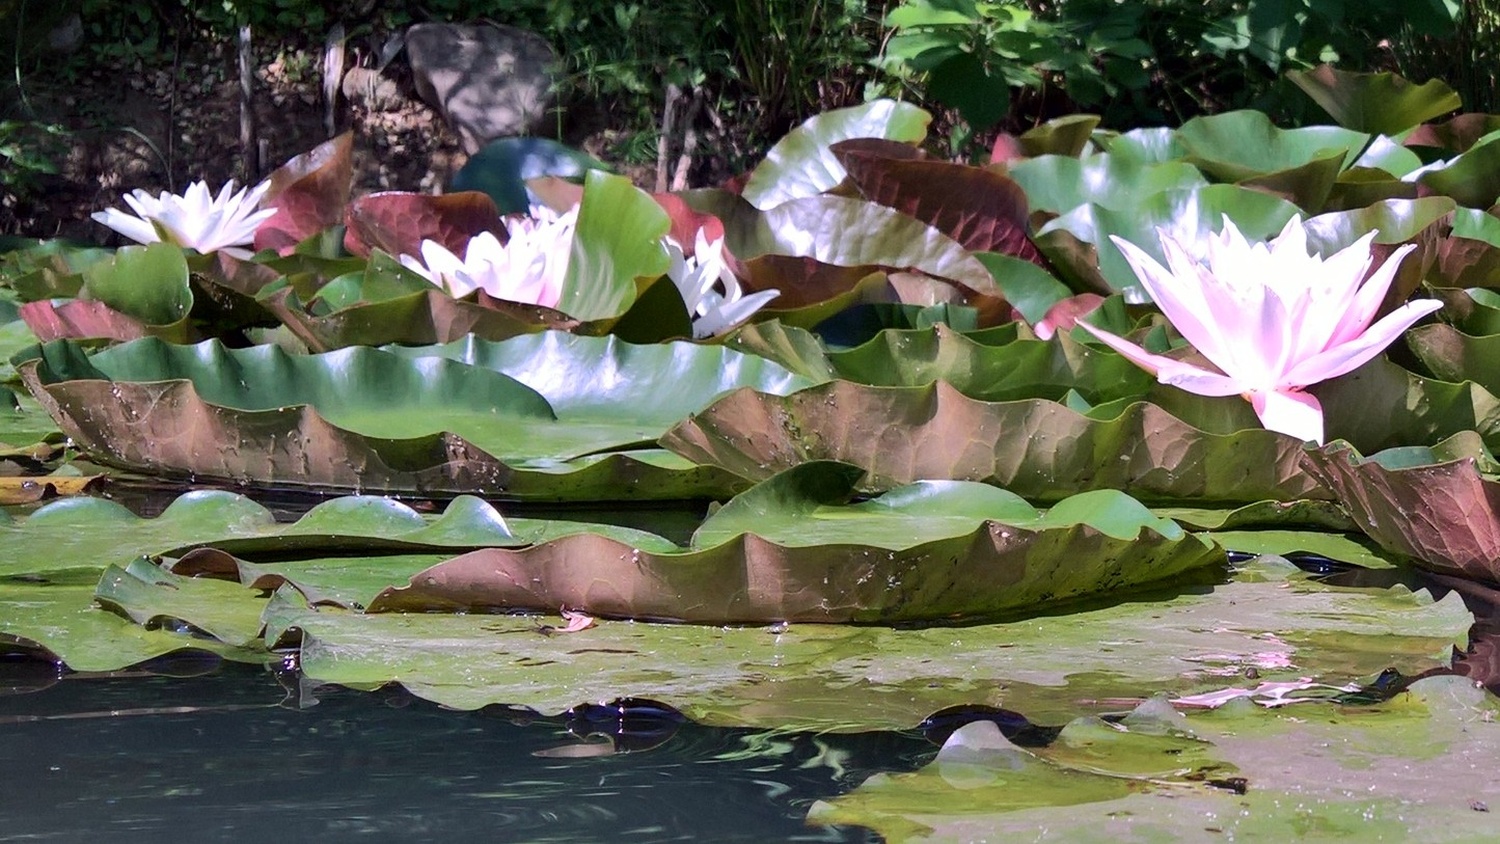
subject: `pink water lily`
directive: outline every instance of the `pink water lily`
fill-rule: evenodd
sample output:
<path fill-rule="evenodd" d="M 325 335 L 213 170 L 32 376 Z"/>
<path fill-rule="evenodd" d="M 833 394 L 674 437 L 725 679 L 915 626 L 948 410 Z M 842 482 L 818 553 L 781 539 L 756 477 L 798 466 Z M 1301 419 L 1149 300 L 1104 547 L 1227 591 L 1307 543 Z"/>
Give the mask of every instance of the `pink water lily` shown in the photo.
<path fill-rule="evenodd" d="M 1303 391 L 1305 387 L 1347 373 L 1368 362 L 1418 320 L 1442 307 L 1437 300 L 1417 300 L 1404 304 L 1378 321 L 1373 320 L 1403 258 L 1416 247 L 1409 245 L 1397 249 L 1367 280 L 1375 231 L 1327 258 L 1310 255 L 1302 220 L 1295 216 L 1271 242 L 1250 244 L 1227 217 L 1223 232 L 1208 239 L 1202 260 L 1193 258 L 1191 248 L 1158 229 L 1167 268 L 1132 243 L 1111 237 L 1174 329 L 1216 367 L 1217 371 L 1151 353 L 1134 343 L 1080 321 L 1079 325 L 1162 382 L 1204 396 L 1242 395 L 1249 400 L 1265 428 L 1322 444 L 1324 437 L 1323 409 L 1315 397 Z"/>

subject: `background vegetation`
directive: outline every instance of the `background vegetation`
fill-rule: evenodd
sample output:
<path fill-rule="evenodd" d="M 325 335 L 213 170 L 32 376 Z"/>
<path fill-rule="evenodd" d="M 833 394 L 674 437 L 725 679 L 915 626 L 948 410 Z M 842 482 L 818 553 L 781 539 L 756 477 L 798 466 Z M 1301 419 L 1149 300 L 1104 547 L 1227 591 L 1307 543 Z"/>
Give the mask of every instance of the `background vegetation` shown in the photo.
<path fill-rule="evenodd" d="M 325 37 L 336 25 L 371 58 L 396 49 L 389 36 L 417 20 L 489 20 L 535 29 L 555 44 L 564 60 L 563 103 L 593 105 L 599 123 L 618 131 L 615 158 L 636 163 L 663 160 L 698 127 L 729 170 L 757 157 L 766 145 L 811 113 L 883 95 L 905 97 L 934 111 L 955 152 L 976 153 L 999 130 L 1019 131 L 1047 118 L 1079 110 L 1100 113 L 1109 128 L 1179 123 L 1195 115 L 1246 107 L 1261 109 L 1286 126 L 1321 117 L 1281 79 L 1283 71 L 1329 61 L 1350 70 L 1390 69 L 1414 79 L 1442 78 L 1461 94 L 1469 111 L 1496 110 L 1500 0 L 907 0 L 513 0 L 440 0 L 394 6 L 367 0 L 136 0 L 0 0 L 0 47 L 8 65 L 0 83 L 0 164 L 5 202 L 38 189 L 80 126 L 32 105 L 35 93 L 65 90 L 86 74 L 107 72 L 121 77 L 174 67 L 183 50 L 211 48 L 222 58 L 224 78 L 232 78 L 234 45 L 241 26 L 250 26 L 259 45 L 296 58 L 290 68 L 315 77 Z"/>

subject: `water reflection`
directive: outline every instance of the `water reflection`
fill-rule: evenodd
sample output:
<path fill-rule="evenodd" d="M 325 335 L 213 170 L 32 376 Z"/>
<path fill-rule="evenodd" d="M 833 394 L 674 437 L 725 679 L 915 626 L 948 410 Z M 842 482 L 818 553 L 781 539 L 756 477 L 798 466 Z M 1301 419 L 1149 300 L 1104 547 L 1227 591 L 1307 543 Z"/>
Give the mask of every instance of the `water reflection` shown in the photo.
<path fill-rule="evenodd" d="M 233 665 L 203 676 L 109 676 L 61 675 L 44 662 L 0 660 L 0 739 L 8 749 L 10 787 L 0 797 L 6 837 L 46 840 L 153 840 L 218 841 L 314 839 L 553 841 L 870 841 L 874 836 L 858 827 L 808 827 L 803 821 L 810 803 L 848 791 L 875 772 L 912 770 L 930 760 L 936 748 L 918 732 L 824 735 L 710 728 L 684 721 L 669 709 L 645 700 L 579 708 L 553 719 L 498 707 L 473 713 L 444 710 L 393 688 L 370 693 L 323 688 L 318 706 L 298 709 L 275 678 L 259 670 Z"/>

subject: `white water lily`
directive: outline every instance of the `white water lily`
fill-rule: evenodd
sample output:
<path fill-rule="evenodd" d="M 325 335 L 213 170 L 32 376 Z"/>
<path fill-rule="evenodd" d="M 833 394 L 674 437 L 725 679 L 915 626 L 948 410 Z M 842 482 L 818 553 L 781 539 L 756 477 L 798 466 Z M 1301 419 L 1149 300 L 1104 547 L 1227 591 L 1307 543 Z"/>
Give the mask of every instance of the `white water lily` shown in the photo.
<path fill-rule="evenodd" d="M 1217 369 L 1210 369 L 1149 352 L 1140 346 L 1081 321 L 1077 324 L 1164 383 L 1204 396 L 1243 395 L 1266 428 L 1320 444 L 1324 441 L 1324 413 L 1317 399 L 1303 388 L 1350 372 L 1372 359 L 1417 321 L 1442 307 L 1436 299 L 1408 301 L 1376 322 L 1375 317 L 1402 259 L 1416 247 L 1403 245 L 1367 278 L 1372 262 L 1373 231 L 1326 259 L 1309 254 L 1306 231 L 1300 217 L 1293 217 L 1278 236 L 1266 243 L 1250 243 L 1226 216 L 1223 232 L 1202 244 L 1203 258 L 1194 258 L 1191 247 L 1162 231 L 1158 234 L 1168 263 L 1165 267 L 1132 243 L 1112 238 L 1167 320 Z"/>
<path fill-rule="evenodd" d="M 558 303 L 570 256 L 578 211 L 576 206 L 561 216 L 544 206 L 532 206 L 530 216 L 505 218 L 504 222 L 509 235 L 508 242 L 502 245 L 493 233 L 484 232 L 470 239 L 462 259 L 436 241 L 424 240 L 420 246 L 421 260 L 407 254 L 399 257 L 401 263 L 457 298 L 481 289 L 494 298 L 552 307 Z"/>
<path fill-rule="evenodd" d="M 723 238 L 709 243 L 701 228 L 697 233 L 693 257 L 687 257 L 679 243 L 669 237 L 662 239 L 672 262 L 667 274 L 677 287 L 692 318 L 692 330 L 695 339 L 704 339 L 723 332 L 743 322 L 779 295 L 779 290 L 772 289 L 746 295 L 723 258 Z"/>
<path fill-rule="evenodd" d="M 270 187 L 269 181 L 235 192 L 235 181 L 229 180 L 216 197 L 211 194 L 205 181 L 192 182 L 181 197 L 164 191 L 157 198 L 138 188 L 123 198 L 135 213 L 135 217 L 115 208 L 91 214 L 92 219 L 137 242 L 146 244 L 165 241 L 206 254 L 218 251 L 243 259 L 250 257 L 251 251 L 239 247 L 252 245 L 258 226 L 275 213 L 275 208 L 258 208 L 261 200 Z"/>

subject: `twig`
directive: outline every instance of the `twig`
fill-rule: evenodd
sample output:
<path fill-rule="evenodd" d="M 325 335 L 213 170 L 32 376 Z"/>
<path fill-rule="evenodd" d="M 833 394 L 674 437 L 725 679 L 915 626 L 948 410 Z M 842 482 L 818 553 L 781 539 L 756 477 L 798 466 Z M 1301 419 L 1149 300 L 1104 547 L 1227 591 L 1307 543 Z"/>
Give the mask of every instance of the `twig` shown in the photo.
<path fill-rule="evenodd" d="M 331 139 L 336 133 L 336 107 L 346 58 L 345 53 L 346 34 L 342 23 L 337 23 L 330 31 L 325 41 L 325 50 L 322 68 L 325 112 L 324 121 L 326 136 Z"/>
<path fill-rule="evenodd" d="M 240 86 L 240 143 L 243 157 L 244 177 L 247 183 L 253 184 L 257 179 L 260 171 L 253 102 L 253 77 L 251 41 L 251 27 L 247 24 L 240 27 L 239 34 L 238 66 Z"/>
<path fill-rule="evenodd" d="M 661 193 L 667 191 L 669 179 L 669 161 L 672 137 L 675 127 L 677 106 L 682 97 L 682 90 L 674 83 L 668 83 L 664 98 L 662 122 L 657 144 L 656 192 Z"/>
<path fill-rule="evenodd" d="M 670 190 L 680 191 L 687 189 L 693 158 L 698 142 L 698 136 L 695 126 L 697 118 L 702 109 L 705 98 L 704 89 L 701 85 L 695 87 L 684 119 L 683 140 L 681 153 L 678 159 Z"/>

